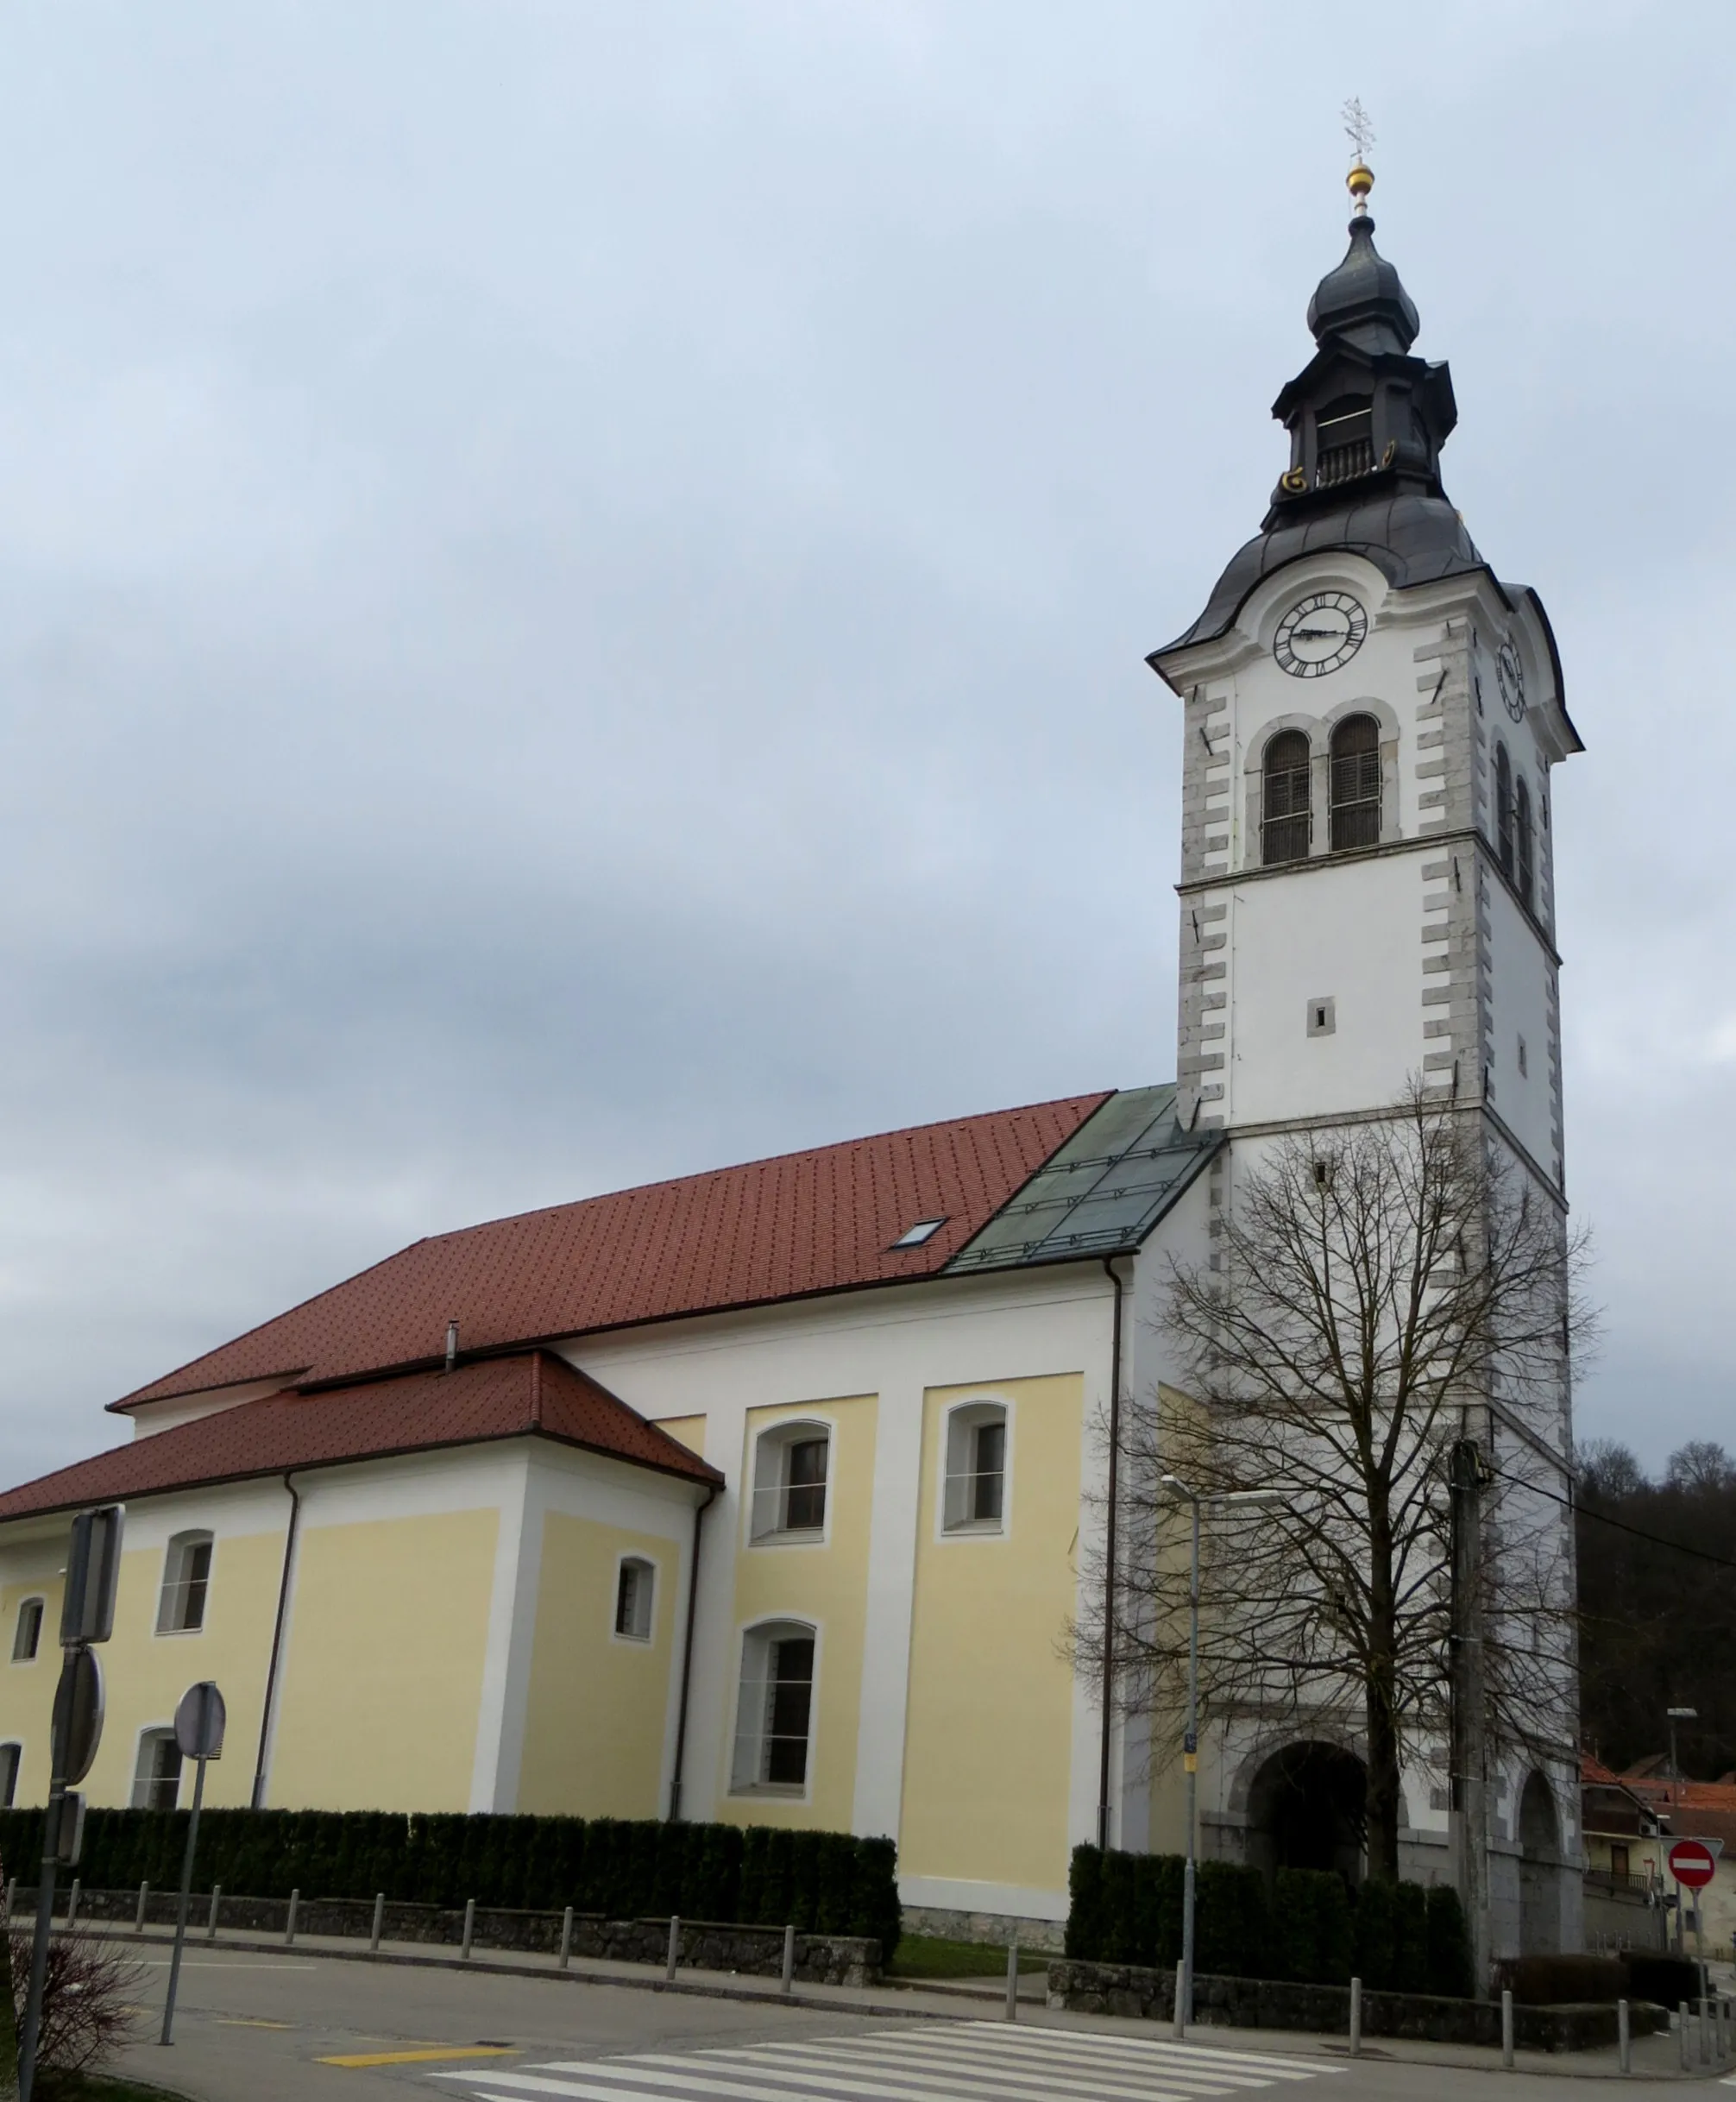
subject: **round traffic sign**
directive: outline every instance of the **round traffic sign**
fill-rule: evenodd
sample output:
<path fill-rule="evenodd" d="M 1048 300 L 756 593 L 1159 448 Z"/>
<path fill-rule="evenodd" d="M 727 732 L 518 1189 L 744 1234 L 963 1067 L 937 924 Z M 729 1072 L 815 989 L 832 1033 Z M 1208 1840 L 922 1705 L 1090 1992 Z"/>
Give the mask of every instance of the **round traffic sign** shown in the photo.
<path fill-rule="evenodd" d="M 70 1787 L 75 1787 L 88 1775 L 101 1740 L 104 1708 L 103 1677 L 98 1661 L 91 1649 L 81 1647 L 66 1649 L 51 1715 L 51 1762 L 56 1773 Z"/>
<path fill-rule="evenodd" d="M 1713 1881 L 1716 1867 L 1715 1857 L 1701 1841 L 1683 1838 L 1672 1845 L 1668 1858 L 1669 1871 L 1676 1881 L 1689 1888 L 1697 1890 L 1707 1886 Z"/>
<path fill-rule="evenodd" d="M 178 1706 L 173 1725 L 176 1742 L 183 1757 L 196 1759 L 220 1758 L 226 1726 L 225 1702 L 215 1682 L 199 1682 L 189 1688 Z"/>

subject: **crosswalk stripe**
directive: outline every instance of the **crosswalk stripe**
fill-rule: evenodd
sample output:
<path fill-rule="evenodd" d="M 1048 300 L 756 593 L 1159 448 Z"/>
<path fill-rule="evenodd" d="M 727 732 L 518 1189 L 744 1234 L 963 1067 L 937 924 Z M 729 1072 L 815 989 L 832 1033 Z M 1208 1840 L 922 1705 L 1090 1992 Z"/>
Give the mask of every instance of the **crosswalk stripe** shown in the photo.
<path fill-rule="evenodd" d="M 1128 2091 L 1101 2084 L 1107 2074 L 1143 2080 L 1154 2073 L 1189 2093 L 1217 2096 L 1247 2087 L 1270 2085 L 1270 2076 L 1264 2074 L 1238 2078 L 1227 2077 L 1231 2070 L 1220 2066 L 1201 2068 L 1190 2062 L 1103 2057 L 1084 2051 L 1031 2052 L 1022 2049 L 1018 2042 L 985 2039 L 965 2054 L 955 2049 L 944 2054 L 946 2059 L 958 2058 L 971 2065 L 994 2063 L 997 2076 L 1041 2086 L 1052 2078 L 1055 2061 L 1072 2066 L 1091 2065 L 1099 2081 L 1098 2093 L 1146 2094 L 1144 2085 Z M 907 2060 L 915 2054 L 922 2063 L 940 2068 L 928 2044 L 873 2038 L 874 2056 Z M 845 2048 L 828 2044 L 827 2050 Z"/>
<path fill-rule="evenodd" d="M 1168 2061 L 1196 2063 L 1203 2068 L 1245 2070 L 1267 2079 L 1306 2080 L 1316 2076 L 1314 2070 L 1278 2055 L 1159 2039 L 1111 2036 L 1098 2032 L 1031 2028 L 1016 2030 L 997 2023 L 953 2024 L 934 2035 L 934 2041 L 957 2049 L 965 2049 L 978 2038 L 997 2038 L 1010 2045 L 1035 2052 L 1055 2053 L 1079 2048 L 1098 2057 L 1112 2057 L 1144 2067 Z M 894 2040 L 875 2034 L 863 2040 L 881 2048 Z"/>
<path fill-rule="evenodd" d="M 1022 2090 L 1034 2089 L 1039 2094 L 1079 2093 L 1090 2097 L 1120 2098 L 1123 2102 L 1155 2102 L 1154 2091 L 1148 2085 L 1131 2086 L 1106 2080 L 1097 2069 L 1087 2067 L 1085 2078 L 1069 2077 L 1052 2067 L 1041 2067 L 989 2050 L 968 2061 L 970 2074 L 934 2065 L 931 2060 L 914 2055 L 922 2049 L 915 2045 L 900 2053 L 877 2052 L 876 2057 L 893 2060 L 893 2069 L 927 2102 L 928 2090 L 948 2087 L 1022 2102 Z M 840 2044 L 824 2044 L 787 2052 L 780 2062 L 816 2067 L 821 2071 L 861 2062 L 860 2056 Z M 1191 2082 L 1167 2090 L 1181 2102 L 1200 2096 L 1225 2096 L 1236 2091 L 1230 2086 Z"/>
<path fill-rule="evenodd" d="M 585 2090 L 590 2097 L 607 2096 L 609 2102 L 624 2102 L 632 2095 L 663 2094 L 668 2090 L 727 2098 L 729 2102 L 797 2102 L 802 2093 L 816 2093 L 815 2080 L 796 2071 L 784 2074 L 764 2066 L 753 2069 L 781 2084 L 771 2086 L 758 2084 L 747 2075 L 711 2074 L 695 2067 L 691 2060 L 672 2061 L 681 2069 L 669 2072 L 646 2055 L 629 2060 L 576 2061 L 548 2068 L 563 2074 L 582 2072 L 589 2078 L 624 2083 Z M 865 2082 L 837 2078 L 823 2075 L 823 2092 L 864 2098 L 865 2102 L 978 2102 L 978 2098 L 952 2090 L 915 2090 L 896 2084 Z M 562 2086 L 527 2075 L 491 2075 L 540 2092 L 578 2094 L 578 2087 Z M 1152 2094 L 1149 2102 L 1182 2102 L 1182 2099 Z"/>

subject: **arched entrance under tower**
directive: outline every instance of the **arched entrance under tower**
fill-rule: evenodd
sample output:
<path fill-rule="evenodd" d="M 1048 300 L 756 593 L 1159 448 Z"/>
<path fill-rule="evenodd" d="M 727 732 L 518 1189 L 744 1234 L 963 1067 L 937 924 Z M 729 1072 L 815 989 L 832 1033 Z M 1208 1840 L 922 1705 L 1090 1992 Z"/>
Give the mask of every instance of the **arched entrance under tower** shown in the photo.
<path fill-rule="evenodd" d="M 1337 1871 L 1353 1886 L 1362 1879 L 1366 1847 L 1366 1772 L 1362 1762 L 1342 1746 L 1318 1740 L 1289 1744 L 1271 1754 L 1256 1772 L 1249 1790 L 1246 1860 L 1271 1873 L 1281 1866 Z"/>
<path fill-rule="evenodd" d="M 1553 1790 L 1542 1772 L 1534 1770 L 1527 1776 L 1519 1800 L 1518 1833 L 1521 1850 L 1519 1866 L 1519 1944 L 1521 1954 L 1555 1953 L 1561 1946 L 1560 1888 L 1561 1835 L 1559 1817 Z"/>

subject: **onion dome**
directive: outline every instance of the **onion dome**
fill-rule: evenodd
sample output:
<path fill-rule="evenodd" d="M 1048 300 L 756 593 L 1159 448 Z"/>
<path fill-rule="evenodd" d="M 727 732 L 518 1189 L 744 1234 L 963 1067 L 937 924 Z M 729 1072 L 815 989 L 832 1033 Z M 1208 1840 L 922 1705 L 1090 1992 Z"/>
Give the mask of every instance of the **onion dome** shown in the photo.
<path fill-rule="evenodd" d="M 1374 243 L 1374 222 L 1361 205 L 1349 223 L 1349 246 L 1341 264 L 1320 280 L 1307 310 L 1307 324 L 1322 348 L 1330 338 L 1349 343 L 1374 356 L 1384 352 L 1407 355 L 1420 330 L 1418 312 L 1402 286 L 1397 267 L 1380 255 Z"/>

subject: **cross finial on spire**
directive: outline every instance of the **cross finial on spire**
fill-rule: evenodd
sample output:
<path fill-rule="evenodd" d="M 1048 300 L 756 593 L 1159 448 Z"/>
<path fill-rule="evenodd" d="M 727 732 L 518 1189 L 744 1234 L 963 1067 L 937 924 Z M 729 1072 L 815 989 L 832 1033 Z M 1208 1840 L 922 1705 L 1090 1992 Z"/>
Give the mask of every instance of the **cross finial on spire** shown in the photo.
<path fill-rule="evenodd" d="M 1367 198 L 1374 183 L 1374 175 L 1367 165 L 1367 154 L 1376 138 L 1372 123 L 1359 98 L 1353 97 L 1346 101 L 1340 111 L 1344 130 L 1353 146 L 1353 164 L 1346 180 L 1352 197 L 1355 211 L 1359 217 L 1367 213 Z"/>

